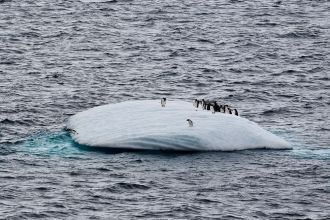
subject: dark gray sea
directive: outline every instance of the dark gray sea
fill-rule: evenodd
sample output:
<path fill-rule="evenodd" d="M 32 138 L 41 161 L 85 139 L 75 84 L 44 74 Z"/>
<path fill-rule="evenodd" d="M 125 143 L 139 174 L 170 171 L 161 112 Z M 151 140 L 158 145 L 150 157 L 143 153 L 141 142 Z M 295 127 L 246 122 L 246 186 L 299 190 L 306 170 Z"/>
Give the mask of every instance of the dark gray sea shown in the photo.
<path fill-rule="evenodd" d="M 292 219 L 330 219 L 330 2 L 326 0 L 258 0 L 253 1 L 235 0 L 183 1 L 118 0 L 108 1 L 48 0 L 0 0 L 0 219 Z M 252 150 L 225 152 L 162 152 L 98 151 L 76 145 L 63 129 L 66 121 L 71 115 L 95 106 L 135 99 L 158 99 L 162 97 L 189 101 L 195 98 L 210 99 L 236 107 L 243 116 L 292 143 L 293 150 Z"/>

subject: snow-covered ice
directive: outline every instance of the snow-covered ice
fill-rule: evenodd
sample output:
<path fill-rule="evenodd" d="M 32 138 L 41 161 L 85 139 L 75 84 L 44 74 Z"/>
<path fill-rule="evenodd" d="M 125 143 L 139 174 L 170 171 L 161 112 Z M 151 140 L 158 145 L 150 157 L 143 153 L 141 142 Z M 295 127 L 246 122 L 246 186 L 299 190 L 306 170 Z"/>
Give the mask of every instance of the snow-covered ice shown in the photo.
<path fill-rule="evenodd" d="M 238 116 L 220 113 L 213 114 L 209 111 L 203 110 L 196 110 L 191 103 L 183 101 L 167 101 L 166 107 L 161 107 L 160 100 L 145 100 L 141 101 L 128 101 L 115 104 L 110 104 L 97 107 L 81 112 L 69 118 L 67 128 L 75 130 L 77 133 L 72 132 L 71 134 L 74 140 L 80 144 L 96 147 L 159 150 L 171 150 L 226 151 L 263 148 L 274 149 L 291 149 L 290 144 L 281 138 L 260 127 L 259 125 L 249 120 Z M 193 127 L 189 127 L 187 119 L 193 120 Z"/>

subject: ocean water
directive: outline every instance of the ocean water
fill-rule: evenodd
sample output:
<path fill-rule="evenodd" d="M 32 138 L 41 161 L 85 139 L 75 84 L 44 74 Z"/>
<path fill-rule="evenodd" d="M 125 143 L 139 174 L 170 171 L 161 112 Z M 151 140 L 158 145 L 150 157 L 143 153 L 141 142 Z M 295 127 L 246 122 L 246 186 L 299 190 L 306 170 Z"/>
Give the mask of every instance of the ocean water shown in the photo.
<path fill-rule="evenodd" d="M 189 0 L 177 1 L 138 1 L 134 0 L 90 1 L 41 0 L 37 1 L 1 0 L 0 5 L 0 219 L 243 219 L 330 219 L 330 115 L 330 4 L 328 0 L 309 1 L 305 0 L 271 1 L 216 0 L 204 1 Z M 290 142 L 293 150 L 254 150 L 223 152 L 203 152 L 98 151 L 77 145 L 63 129 L 66 121 L 71 115 L 95 106 L 128 100 L 157 99 L 161 97 L 187 101 L 197 98 L 213 99 L 236 107 L 241 115 Z"/>

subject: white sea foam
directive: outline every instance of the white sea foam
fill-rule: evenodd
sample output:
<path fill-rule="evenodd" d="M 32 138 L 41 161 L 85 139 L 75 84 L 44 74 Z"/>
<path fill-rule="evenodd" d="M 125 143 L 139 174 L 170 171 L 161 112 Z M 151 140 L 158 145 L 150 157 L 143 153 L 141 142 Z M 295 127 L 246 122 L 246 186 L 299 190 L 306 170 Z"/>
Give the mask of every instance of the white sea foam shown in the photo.
<path fill-rule="evenodd" d="M 78 133 L 72 133 L 74 140 L 80 144 L 95 147 L 160 150 L 197 150 L 201 151 L 216 150 L 225 151 L 262 148 L 277 149 L 287 149 L 291 148 L 288 142 L 265 130 L 255 123 L 244 118 L 232 115 L 220 113 L 213 114 L 209 111 L 203 110 L 196 110 L 191 103 L 182 101 L 167 101 L 166 107 L 161 107 L 160 100 L 147 100 L 143 101 L 129 101 L 116 104 L 111 104 L 97 107 L 84 111 L 73 116 L 68 121 L 67 128 L 73 129 Z M 194 127 L 189 127 L 187 119 L 191 119 L 194 123 Z"/>

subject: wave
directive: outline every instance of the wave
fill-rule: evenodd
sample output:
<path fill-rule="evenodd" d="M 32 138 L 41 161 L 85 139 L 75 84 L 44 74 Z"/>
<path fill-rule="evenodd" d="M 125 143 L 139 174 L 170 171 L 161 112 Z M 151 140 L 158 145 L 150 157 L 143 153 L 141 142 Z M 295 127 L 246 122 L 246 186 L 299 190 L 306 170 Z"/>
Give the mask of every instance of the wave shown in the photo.
<path fill-rule="evenodd" d="M 28 125 L 32 124 L 32 121 L 30 120 L 14 120 L 6 118 L 2 120 L 0 120 L 0 124 L 13 125 L 17 125 L 15 124 L 22 125 Z"/>
<path fill-rule="evenodd" d="M 48 132 L 44 131 L 46 132 L 41 132 L 33 135 L 24 141 L 20 141 L 17 145 L 18 146 L 17 151 L 26 152 L 36 155 L 43 156 L 50 156 L 52 155 L 57 156 L 61 156 L 70 157 L 76 155 L 81 155 L 82 151 L 80 150 L 79 145 L 72 141 L 71 137 L 67 133 L 63 131 L 59 132 Z"/>
<path fill-rule="evenodd" d="M 319 37 L 320 33 L 318 30 L 314 30 L 310 29 L 312 30 L 297 30 L 285 33 L 286 34 L 279 34 L 279 37 L 282 38 L 314 38 Z"/>
<path fill-rule="evenodd" d="M 296 148 L 291 151 L 291 154 L 296 157 L 308 159 L 313 159 L 326 160 L 330 160 L 330 149 L 325 148 L 317 149 L 307 149 L 307 147 L 305 148 Z"/>
<path fill-rule="evenodd" d="M 261 114 L 266 116 L 270 116 L 275 115 L 287 113 L 289 111 L 288 108 L 284 107 L 279 107 L 281 108 L 276 108 L 268 110 L 263 111 Z"/>

